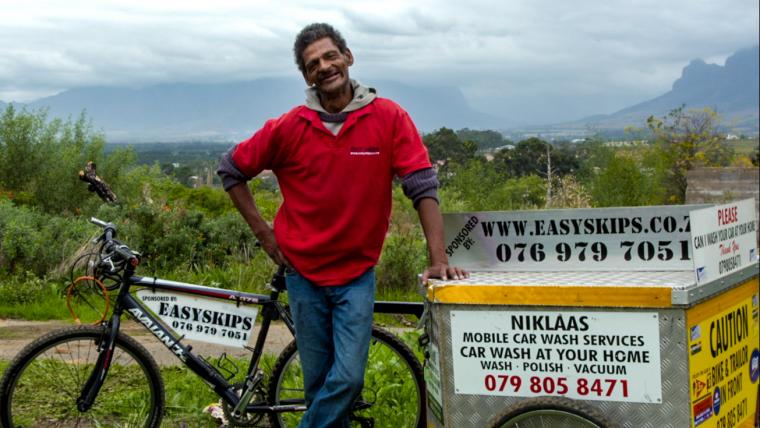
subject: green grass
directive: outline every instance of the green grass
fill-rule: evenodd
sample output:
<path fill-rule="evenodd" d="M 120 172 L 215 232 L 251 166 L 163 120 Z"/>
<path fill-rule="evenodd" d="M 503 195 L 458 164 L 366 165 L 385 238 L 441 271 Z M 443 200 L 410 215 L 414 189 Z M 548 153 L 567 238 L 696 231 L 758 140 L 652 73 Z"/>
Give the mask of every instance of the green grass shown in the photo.
<path fill-rule="evenodd" d="M 0 318 L 36 320 L 71 320 L 63 291 L 69 282 L 65 280 L 51 280 L 41 279 L 31 275 L 19 275 L 0 283 Z M 260 251 L 249 263 L 237 263 L 223 267 L 200 267 L 194 270 L 178 269 L 166 272 L 137 272 L 146 276 L 157 276 L 165 279 L 263 294 L 269 294 L 268 284 L 274 268 Z M 422 296 L 415 291 L 396 289 L 378 289 L 376 300 L 399 301 L 422 301 Z M 402 326 L 416 325 L 416 318 L 396 315 L 378 314 L 375 321 L 383 325 Z M 282 301 L 287 302 L 287 292 L 280 296 Z M 84 322 L 86 317 L 79 314 Z M 113 291 L 110 299 L 114 298 Z"/>
<path fill-rule="evenodd" d="M 383 289 L 378 287 L 376 291 L 376 301 L 383 301 L 416 302 L 423 302 L 423 296 L 415 290 L 409 290 L 393 288 L 391 289 Z M 414 315 L 386 314 L 374 314 L 374 323 L 382 326 L 409 327 L 415 327 L 419 321 Z"/>
<path fill-rule="evenodd" d="M 166 411 L 163 424 L 167 426 L 180 426 L 184 423 L 188 426 L 207 426 L 214 427 L 219 426 L 208 413 L 204 413 L 203 409 L 212 404 L 218 403 L 220 399 L 209 386 L 184 366 L 169 366 L 161 368 L 161 373 L 165 384 L 166 398 Z M 248 365 L 248 359 L 232 359 L 239 372 L 231 381 L 236 382 L 242 381 Z M 270 373 L 275 357 L 271 355 L 264 355 L 260 366 L 266 373 Z M 267 377 L 261 383 L 266 388 Z M 210 361 L 212 365 L 216 365 L 214 361 Z"/>
<path fill-rule="evenodd" d="M 61 422 L 73 423 L 82 416 L 75 408 L 75 399 L 83 381 L 92 370 L 95 354 L 91 353 L 77 354 L 76 359 L 68 360 L 58 352 L 76 354 L 77 350 L 85 348 L 79 344 L 62 345 L 44 357 L 36 359 L 25 367 L 22 377 L 18 379 L 14 391 L 14 423 L 20 426 L 35 426 L 52 417 Z M 99 397 L 86 419 L 92 418 L 92 423 L 115 422 L 122 422 L 127 426 L 145 417 L 149 409 L 145 406 L 149 393 L 143 373 L 133 362 L 124 364 L 114 362 L 109 369 L 109 376 L 103 384 Z"/>
<path fill-rule="evenodd" d="M 729 145 L 735 150 L 736 154 L 743 155 L 752 156 L 756 150 L 760 145 L 760 139 L 741 139 L 729 141 Z"/>
<path fill-rule="evenodd" d="M 24 319 L 29 320 L 45 320 L 72 319 L 66 306 L 65 299 L 61 293 L 59 287 L 53 284 L 46 283 L 33 289 L 29 283 L 12 281 L 0 284 L 0 318 Z"/>
<path fill-rule="evenodd" d="M 365 382 L 364 400 L 375 403 L 370 410 L 378 427 L 388 427 L 401 428 L 408 424 L 409 415 L 403 412 L 404 404 L 410 401 L 407 396 L 413 393 L 414 389 L 410 379 L 402 377 L 397 369 L 402 366 L 393 353 L 389 353 L 387 348 L 381 348 L 372 352 Z M 202 412 L 208 405 L 218 403 L 219 398 L 204 382 L 183 366 L 169 366 L 160 368 L 165 387 L 166 409 L 162 426 L 217 427 L 218 423 L 207 413 Z M 35 397 L 35 403 L 47 403 L 59 412 L 62 403 L 55 388 L 51 388 L 49 376 L 32 376 L 40 385 L 27 384 L 25 388 L 50 397 Z M 107 404 L 99 411 L 117 414 L 122 410 L 121 406 L 134 407 L 129 396 L 120 397 L 101 395 L 98 400 Z M 125 367 L 113 366 L 108 377 L 117 376 L 120 382 L 127 382 L 134 367 Z M 261 366 L 265 373 L 262 385 L 266 388 L 269 382 L 268 377 L 275 360 L 275 355 L 264 355 Z M 247 365 L 247 360 L 233 360 L 239 371 L 232 382 L 242 379 Z M 296 368 L 290 372 L 287 382 L 300 385 L 300 369 Z M 43 413 L 29 412 L 28 416 L 31 420 L 43 414 L 45 409 L 38 409 Z M 407 342 L 416 342 L 416 335 L 404 335 Z M 0 372 L 4 372 L 8 365 L 7 361 L 0 361 Z M 45 365 L 45 372 L 50 373 L 54 371 Z M 266 399 L 262 396 L 253 399 Z"/>
<path fill-rule="evenodd" d="M 38 278 L 30 274 L 16 276 L 0 282 L 0 318 L 17 318 L 31 320 L 71 320 L 63 291 L 68 283 L 62 280 L 56 281 Z M 185 367 L 179 366 L 161 367 L 166 393 L 166 414 L 164 420 L 164 426 L 215 427 L 219 424 L 202 409 L 219 401 L 219 397 L 202 381 Z M 146 276 L 157 276 L 173 280 L 264 294 L 269 294 L 268 284 L 274 266 L 264 258 L 255 257 L 251 263 L 239 263 L 224 267 L 202 267 L 191 270 L 178 269 L 162 273 L 138 272 Z M 397 385 L 398 380 L 393 374 L 393 368 L 382 366 L 382 362 L 388 358 L 381 357 L 368 380 L 372 386 L 373 398 L 390 404 L 378 407 L 395 409 L 399 400 L 403 401 L 405 387 Z M 375 314 L 375 322 L 392 330 L 397 327 L 412 327 L 417 325 L 417 317 L 389 314 Z M 401 289 L 378 289 L 377 300 L 394 301 L 422 301 L 422 296 L 416 291 L 405 291 Z M 395 410 L 383 415 L 377 426 L 391 426 L 398 428 L 403 417 Z M 416 331 L 401 334 L 402 338 L 420 358 L 421 352 L 416 339 L 420 333 Z M 32 389 L 50 392 L 49 403 L 56 403 L 55 389 L 48 385 L 32 385 Z M 268 376 L 276 356 L 266 355 L 261 363 Z M 241 377 L 247 366 L 247 361 L 235 361 Z M 0 361 L 0 373 L 7 369 L 8 361 Z M 113 400 L 108 406 L 114 406 L 115 411 L 119 410 L 119 400 Z M 10 339 L 14 334 L 6 331 L 1 339 Z M 287 293 L 280 296 L 283 301 L 287 302 Z M 266 387 L 269 380 L 265 378 L 262 384 Z"/>
<path fill-rule="evenodd" d="M 368 407 L 355 411 L 353 415 L 373 420 L 376 427 L 408 428 L 413 425 L 419 400 L 418 391 L 413 376 L 400 356 L 390 348 L 378 342 L 373 342 L 370 346 L 367 367 L 364 379 L 364 386 L 360 399 Z M 280 400 L 295 400 L 303 397 L 302 392 L 303 387 L 302 372 L 298 360 L 294 358 L 287 367 L 281 384 L 282 390 Z M 281 416 L 287 427 L 294 427 L 298 425 L 302 415 L 298 413 L 286 413 Z"/>

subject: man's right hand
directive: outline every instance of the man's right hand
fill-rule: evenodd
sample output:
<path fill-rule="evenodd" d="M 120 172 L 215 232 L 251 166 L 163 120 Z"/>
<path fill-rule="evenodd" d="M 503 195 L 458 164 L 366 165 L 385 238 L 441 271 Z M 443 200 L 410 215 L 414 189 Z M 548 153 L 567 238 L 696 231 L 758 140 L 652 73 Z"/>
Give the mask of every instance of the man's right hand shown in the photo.
<path fill-rule="evenodd" d="M 289 263 L 279 248 L 278 244 L 277 244 L 273 229 L 270 227 L 267 228 L 259 232 L 257 236 L 262 248 L 277 265 L 284 265 L 290 267 Z"/>
<path fill-rule="evenodd" d="M 279 265 L 291 266 L 280 250 L 278 245 L 272 228 L 261 216 L 256 206 L 252 193 L 246 183 L 240 183 L 235 185 L 227 190 L 228 194 L 236 207 L 249 226 L 255 237 L 260 242 L 261 246 L 273 261 Z"/>

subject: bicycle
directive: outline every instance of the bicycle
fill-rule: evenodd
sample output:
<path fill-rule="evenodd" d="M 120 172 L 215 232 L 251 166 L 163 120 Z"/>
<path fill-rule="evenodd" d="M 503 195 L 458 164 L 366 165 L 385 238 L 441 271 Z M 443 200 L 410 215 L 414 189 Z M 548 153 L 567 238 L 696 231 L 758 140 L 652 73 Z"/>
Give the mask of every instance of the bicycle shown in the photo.
<path fill-rule="evenodd" d="M 286 287 L 283 267 L 272 276 L 269 296 L 134 275 L 141 256 L 116 239 L 116 226 L 91 217 L 103 231 L 95 241 L 99 247 L 90 280 L 99 283 L 95 294 L 117 293 L 109 320 L 94 326 L 74 326 L 51 332 L 30 343 L 12 360 L 0 382 L 0 423 L 4 427 L 45 426 L 130 426 L 159 427 L 164 415 L 164 384 L 157 364 L 149 352 L 135 340 L 120 331 L 122 315 L 127 315 L 148 330 L 192 372 L 206 382 L 221 399 L 223 411 L 232 426 L 256 426 L 267 421 L 274 427 L 295 426 L 306 407 L 295 339 L 278 356 L 268 380 L 260 365 L 265 340 L 273 320 L 282 320 L 291 334 L 296 335 L 287 305 L 279 299 Z M 353 407 L 351 421 L 363 427 L 399 425 L 390 419 L 401 414 L 409 427 L 425 426 L 424 381 L 420 362 L 400 338 L 374 325 L 363 392 Z M 216 366 L 192 352 L 192 346 L 183 342 L 190 337 L 203 337 L 215 343 L 236 344 L 251 351 L 251 358 L 243 381 L 233 383 L 231 372 L 219 361 Z M 421 304 L 405 304 L 401 302 L 375 302 L 375 312 L 389 312 L 421 315 Z M 404 401 L 385 394 L 388 387 L 377 383 L 380 374 L 393 379 L 392 392 L 407 391 Z M 248 344 L 259 309 L 261 314 L 260 329 L 252 348 Z"/>

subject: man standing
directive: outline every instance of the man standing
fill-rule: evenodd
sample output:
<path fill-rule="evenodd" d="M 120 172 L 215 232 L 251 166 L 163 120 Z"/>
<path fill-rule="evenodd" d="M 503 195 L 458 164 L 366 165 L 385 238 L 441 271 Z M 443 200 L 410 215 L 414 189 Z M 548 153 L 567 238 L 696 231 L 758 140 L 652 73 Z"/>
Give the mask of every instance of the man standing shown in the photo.
<path fill-rule="evenodd" d="M 294 46 L 295 60 L 308 86 L 306 105 L 296 107 L 280 117 L 269 121 L 249 139 L 240 143 L 223 156 L 218 172 L 229 195 L 268 255 L 277 263 L 289 266 L 286 280 L 304 377 L 306 400 L 309 407 L 301 422 L 302 427 L 348 427 L 348 415 L 353 402 L 361 391 L 371 331 L 375 286 L 374 267 L 378 260 L 389 224 L 393 176 L 401 177 L 404 191 L 417 209 L 428 245 L 430 265 L 422 277 L 457 278 L 468 276 L 465 271 L 449 265 L 444 250 L 442 218 L 438 207 L 437 192 L 438 181 L 420 137 L 408 114 L 394 102 L 377 96 L 375 91 L 349 78 L 349 68 L 355 60 L 340 33 L 328 24 L 310 24 L 298 34 Z M 271 228 L 259 213 L 246 182 L 265 169 L 271 169 L 277 177 L 284 200 Z"/>

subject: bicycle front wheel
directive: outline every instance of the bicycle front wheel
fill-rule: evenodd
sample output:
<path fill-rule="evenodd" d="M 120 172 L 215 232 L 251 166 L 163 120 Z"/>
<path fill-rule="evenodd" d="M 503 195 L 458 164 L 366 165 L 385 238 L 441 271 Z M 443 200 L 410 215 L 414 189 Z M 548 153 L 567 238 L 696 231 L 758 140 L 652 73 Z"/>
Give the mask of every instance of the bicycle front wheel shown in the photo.
<path fill-rule="evenodd" d="M 92 408 L 86 412 L 79 412 L 76 402 L 95 365 L 98 355 L 98 349 L 103 337 L 104 327 L 78 326 L 51 332 L 29 344 L 18 354 L 8 367 L 0 383 L 0 421 L 4 427 L 68 427 L 72 426 L 95 427 L 159 427 L 164 407 L 164 388 L 157 365 L 144 348 L 133 339 L 120 333 L 117 340 L 108 374 Z"/>
<path fill-rule="evenodd" d="M 416 428 L 425 426 L 424 416 L 424 382 L 421 364 L 410 349 L 393 334 L 373 326 L 363 390 L 354 407 L 351 418 L 353 426 L 365 426 L 401 428 Z M 276 361 L 270 381 L 268 396 L 271 405 L 305 404 L 301 366 L 294 340 L 285 348 Z M 270 418 L 273 427 L 289 428 L 296 427 L 300 421 L 302 413 L 273 413 Z"/>
<path fill-rule="evenodd" d="M 494 417 L 488 424 L 488 428 L 611 428 L 612 426 L 600 413 L 578 401 L 559 397 L 543 397 L 534 399 L 527 399 L 507 409 L 502 413 Z"/>

